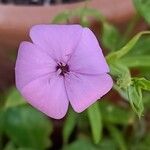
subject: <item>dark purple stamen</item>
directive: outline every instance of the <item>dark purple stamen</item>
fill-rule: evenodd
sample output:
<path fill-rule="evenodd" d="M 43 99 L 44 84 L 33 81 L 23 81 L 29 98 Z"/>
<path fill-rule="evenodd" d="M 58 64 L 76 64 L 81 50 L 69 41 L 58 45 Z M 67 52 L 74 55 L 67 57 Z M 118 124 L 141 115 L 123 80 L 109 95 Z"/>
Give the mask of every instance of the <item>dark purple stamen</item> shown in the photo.
<path fill-rule="evenodd" d="M 61 71 L 60 75 L 64 76 L 65 74 L 69 72 L 69 66 L 66 64 L 64 65 L 61 63 L 60 62 L 56 68 L 56 70 L 60 69 Z"/>

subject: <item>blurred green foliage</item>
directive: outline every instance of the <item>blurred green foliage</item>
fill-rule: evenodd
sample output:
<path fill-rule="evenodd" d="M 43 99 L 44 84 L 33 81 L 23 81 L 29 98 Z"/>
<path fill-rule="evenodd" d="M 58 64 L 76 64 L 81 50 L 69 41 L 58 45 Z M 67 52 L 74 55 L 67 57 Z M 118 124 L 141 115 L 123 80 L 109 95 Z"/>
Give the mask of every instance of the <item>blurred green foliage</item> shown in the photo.
<path fill-rule="evenodd" d="M 149 12 L 150 8 L 150 1 L 148 0 L 133 0 L 135 5 L 137 9 L 140 14 L 147 22 L 148 23 L 150 24 L 150 10 Z"/>
<path fill-rule="evenodd" d="M 4 147 L 4 150 L 38 150 L 36 149 L 43 150 L 52 145 L 51 140 L 49 140 L 49 137 L 52 132 L 52 124 L 50 120 L 43 114 L 37 110 L 28 105 L 23 99 L 21 95 L 19 93 L 15 88 L 11 88 L 9 92 L 5 103 L 3 109 L 0 110 L 0 140 L 1 138 L 0 147 Z M 5 140 L 8 139 L 10 140 Z"/>
<path fill-rule="evenodd" d="M 140 19 L 137 15 L 127 26 L 123 33 L 114 25 L 108 22 L 99 11 L 85 6 L 84 8 L 80 8 L 76 10 L 62 12 L 54 18 L 53 23 L 69 23 L 73 17 L 78 17 L 81 25 L 88 28 L 90 25 L 89 17 L 94 17 L 101 25 L 101 34 L 99 38 L 102 47 L 108 50 L 108 54 L 106 57 L 108 63 L 110 67 L 110 73 L 114 80 L 114 85 L 112 93 L 100 101 L 91 106 L 87 111 L 79 114 L 76 113 L 70 108 L 65 119 L 57 122 L 52 120 L 30 106 L 26 102 L 14 87 L 8 90 L 3 102 L 0 102 L 0 150 L 40 150 L 53 149 L 58 146 L 57 139 L 62 140 L 62 145 L 59 146 L 61 150 L 75 150 L 79 149 L 86 150 L 149 150 L 150 146 L 150 31 L 141 31 L 131 38 L 134 28 Z M 150 22 L 150 0 L 133 0 L 138 12 L 146 21 L 148 26 Z M 59 136 L 56 129 L 54 130 L 57 124 L 61 124 L 62 128 Z M 57 135 L 56 140 L 51 137 L 52 133 Z"/>
<path fill-rule="evenodd" d="M 102 135 L 102 123 L 101 112 L 99 108 L 98 103 L 96 103 L 92 105 L 87 111 L 88 111 L 88 115 L 91 126 L 92 133 L 94 142 L 95 144 L 99 143 L 100 140 Z"/>
<path fill-rule="evenodd" d="M 106 22 L 103 23 L 103 28 L 101 37 L 100 37 L 102 41 L 104 47 L 112 51 L 116 50 L 116 49 L 120 48 L 121 44 L 121 36 L 119 32 L 116 27 Z"/>

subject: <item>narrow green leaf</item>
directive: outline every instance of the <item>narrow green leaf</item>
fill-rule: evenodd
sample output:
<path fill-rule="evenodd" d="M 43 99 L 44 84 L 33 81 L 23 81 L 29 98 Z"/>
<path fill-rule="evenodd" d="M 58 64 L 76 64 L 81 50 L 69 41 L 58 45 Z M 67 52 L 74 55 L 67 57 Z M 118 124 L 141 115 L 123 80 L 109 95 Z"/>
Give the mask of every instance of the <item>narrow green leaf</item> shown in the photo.
<path fill-rule="evenodd" d="M 121 59 L 121 63 L 122 63 L 127 66 L 130 67 L 150 67 L 150 56 L 146 55 L 148 56 L 140 55 L 142 56 L 133 56 L 125 57 Z"/>
<path fill-rule="evenodd" d="M 136 112 L 134 113 L 137 113 L 140 118 L 144 110 L 144 107 L 142 99 L 142 92 L 140 87 L 134 85 L 134 84 L 130 86 L 127 88 L 127 89 L 129 101 L 133 110 Z"/>
<path fill-rule="evenodd" d="M 144 18 L 150 25 L 150 0 L 133 0 L 135 5 L 135 6 L 142 17 L 144 17 Z"/>
<path fill-rule="evenodd" d="M 150 35 L 143 35 L 141 39 L 140 37 L 140 41 L 139 39 L 138 41 L 132 49 L 126 56 L 126 57 L 131 56 L 143 56 L 141 55 L 147 56 L 148 55 L 149 57 L 150 53 Z"/>
<path fill-rule="evenodd" d="M 69 138 L 77 122 L 77 114 L 75 112 L 70 109 L 68 113 L 68 115 L 65 121 L 63 129 L 63 139 L 64 143 L 68 143 Z"/>
<path fill-rule="evenodd" d="M 145 31 L 141 32 L 137 34 L 124 46 L 119 50 L 111 53 L 106 57 L 109 63 L 111 61 L 112 62 L 122 57 L 128 53 L 133 47 L 137 42 L 141 36 L 146 34 L 150 34 L 150 31 Z"/>
<path fill-rule="evenodd" d="M 99 107 L 98 102 L 92 105 L 92 106 L 88 108 L 88 115 L 91 127 L 93 137 L 94 143 L 95 143 L 97 144 L 100 140 L 102 136 L 102 122 L 101 113 Z"/>
<path fill-rule="evenodd" d="M 122 150 L 127 150 L 126 144 L 123 136 L 119 130 L 114 126 L 110 125 L 107 126 L 110 133 L 115 142 L 118 146 L 119 149 Z"/>

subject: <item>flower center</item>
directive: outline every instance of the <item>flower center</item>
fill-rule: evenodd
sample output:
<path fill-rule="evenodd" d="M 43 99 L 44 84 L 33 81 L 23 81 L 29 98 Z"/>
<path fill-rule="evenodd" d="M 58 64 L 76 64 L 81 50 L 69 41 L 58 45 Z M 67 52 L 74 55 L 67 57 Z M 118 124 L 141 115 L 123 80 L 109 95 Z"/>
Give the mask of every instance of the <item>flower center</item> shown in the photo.
<path fill-rule="evenodd" d="M 64 76 L 65 74 L 69 72 L 69 67 L 66 63 L 65 65 L 61 63 L 59 63 L 56 68 L 56 70 L 60 70 L 60 72 L 61 70 L 60 75 Z"/>

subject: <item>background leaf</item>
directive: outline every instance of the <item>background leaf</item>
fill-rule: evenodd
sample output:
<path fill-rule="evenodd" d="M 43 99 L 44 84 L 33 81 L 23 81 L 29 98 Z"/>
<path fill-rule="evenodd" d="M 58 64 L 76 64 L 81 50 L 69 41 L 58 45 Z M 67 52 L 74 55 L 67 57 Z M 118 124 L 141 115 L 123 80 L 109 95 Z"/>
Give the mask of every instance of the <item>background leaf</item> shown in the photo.
<path fill-rule="evenodd" d="M 108 63 L 110 61 L 114 61 L 122 57 L 130 52 L 130 51 L 135 45 L 138 41 L 141 36 L 146 34 L 150 34 L 150 31 L 144 31 L 140 32 L 133 37 L 128 43 L 119 50 L 111 53 L 107 56 Z"/>
<path fill-rule="evenodd" d="M 144 35 L 140 38 L 132 49 L 127 55 L 128 56 L 138 56 L 145 55 L 143 56 L 150 55 L 150 35 L 148 34 L 146 35 Z"/>
<path fill-rule="evenodd" d="M 112 25 L 106 22 L 103 23 L 102 35 L 100 39 L 102 40 L 102 44 L 103 44 L 105 48 L 110 49 L 108 50 L 113 51 L 119 48 L 119 44 L 121 40 L 121 37 L 119 31 Z"/>
<path fill-rule="evenodd" d="M 70 16 L 70 12 L 66 11 L 65 11 L 63 12 L 62 12 L 56 16 L 54 18 L 52 22 L 52 23 L 56 24 L 54 23 L 65 23 L 69 20 Z"/>
<path fill-rule="evenodd" d="M 27 148 L 31 148 L 40 150 L 44 150 L 45 148 L 49 147 L 51 143 L 50 142 L 49 137 L 52 131 L 52 126 L 50 122 L 43 114 L 36 110 L 31 107 L 26 106 L 18 107 L 8 108 L 5 117 L 5 129 L 8 136 L 17 146 Z"/>
<path fill-rule="evenodd" d="M 64 143 L 67 143 L 72 132 L 77 122 L 77 115 L 71 108 L 69 111 L 66 119 L 63 127 L 63 139 Z"/>
<path fill-rule="evenodd" d="M 92 8 L 89 8 L 85 6 L 85 7 L 77 9 L 72 12 L 72 17 L 79 17 L 81 22 L 82 22 L 82 18 L 85 17 L 87 18 L 92 17 L 96 19 L 101 22 L 105 22 L 106 20 L 104 16 L 102 15 L 100 11 Z"/>
<path fill-rule="evenodd" d="M 62 149 L 65 150 L 98 150 L 98 148 L 95 148 L 97 147 L 93 145 L 90 140 L 84 139 L 79 139 L 69 145 L 66 146 Z"/>
<path fill-rule="evenodd" d="M 115 79 L 116 77 L 116 82 L 119 88 L 124 88 L 128 87 L 131 83 L 131 77 L 130 70 L 123 64 L 119 61 L 116 61 L 110 64 L 110 73 Z"/>
<path fill-rule="evenodd" d="M 131 111 L 126 108 L 127 109 L 123 108 L 122 108 L 109 102 L 105 100 L 100 103 L 100 108 L 102 116 L 102 119 L 105 124 L 112 124 L 123 125 L 127 125 L 133 123 L 135 118 L 133 117 L 135 117 L 132 111 Z"/>
<path fill-rule="evenodd" d="M 102 123 L 101 114 L 98 103 L 99 102 L 95 103 L 91 106 L 88 108 L 88 115 L 91 127 L 93 137 L 94 143 L 98 143 L 100 140 L 102 136 Z"/>
<path fill-rule="evenodd" d="M 150 24 L 150 1 L 148 0 L 133 0 L 135 5 L 135 6 L 140 14 L 147 22 L 148 23 Z"/>
<path fill-rule="evenodd" d="M 121 63 L 127 66 L 128 67 L 150 67 L 150 55 L 145 55 L 137 56 L 136 55 L 127 57 L 121 59 Z"/>
<path fill-rule="evenodd" d="M 17 148 L 14 144 L 15 143 L 10 142 L 9 143 L 8 142 L 3 150 L 37 150 L 35 149 L 29 148 L 25 148 L 21 147 Z"/>
<path fill-rule="evenodd" d="M 128 90 L 128 95 L 129 101 L 131 105 L 133 110 L 137 113 L 140 118 L 144 110 L 144 107 L 142 99 L 142 93 L 141 88 L 137 87 L 139 86 L 132 85 L 130 86 L 129 86 L 127 90 Z"/>
<path fill-rule="evenodd" d="M 24 99 L 15 87 L 14 87 L 10 89 L 9 92 L 9 93 L 6 100 L 5 107 L 5 108 L 14 107 L 20 105 L 26 104 L 26 101 Z"/>
<path fill-rule="evenodd" d="M 92 143 L 89 139 L 83 138 L 80 137 L 79 139 L 67 146 L 65 146 L 63 150 L 79 150 L 77 149 L 85 150 L 116 150 L 117 148 L 117 147 L 113 140 L 111 139 L 103 138 L 103 139 L 100 143 L 96 145 L 92 144 Z"/>
<path fill-rule="evenodd" d="M 144 78 L 133 78 L 134 81 L 136 85 L 140 87 L 141 89 L 145 90 L 150 91 L 150 81 Z"/>
<path fill-rule="evenodd" d="M 119 149 L 122 150 L 127 150 L 126 144 L 124 138 L 121 133 L 115 126 L 109 125 L 108 124 L 108 129 L 113 139 L 118 146 Z"/>

